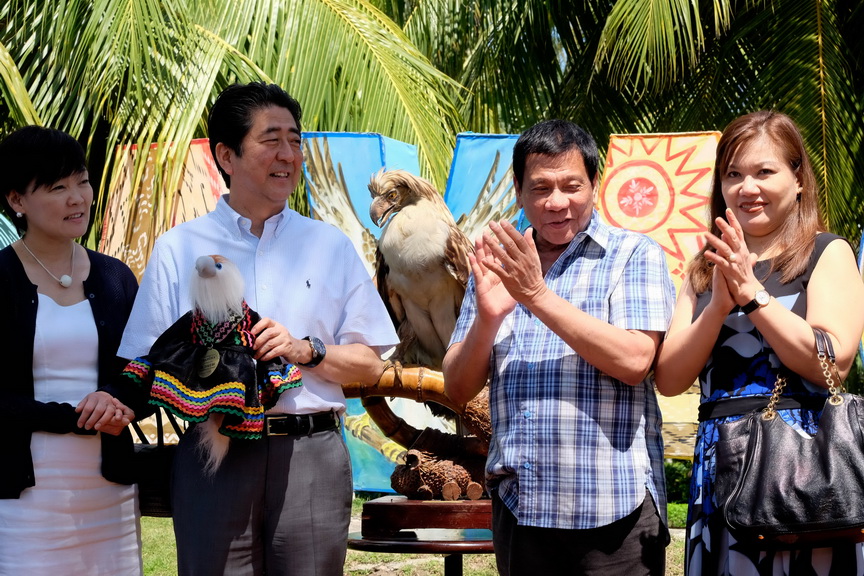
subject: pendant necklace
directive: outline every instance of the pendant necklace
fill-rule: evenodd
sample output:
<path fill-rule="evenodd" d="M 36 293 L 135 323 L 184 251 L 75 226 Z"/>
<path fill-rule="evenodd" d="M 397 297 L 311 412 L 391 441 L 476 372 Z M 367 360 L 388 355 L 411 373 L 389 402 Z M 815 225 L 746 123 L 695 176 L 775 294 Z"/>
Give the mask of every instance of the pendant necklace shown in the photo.
<path fill-rule="evenodd" d="M 64 288 L 67 288 L 71 286 L 73 280 L 71 275 L 64 274 L 59 278 L 52 273 L 36 256 L 26 244 L 23 238 L 21 238 L 22 245 L 38 264 L 56 281 Z M 74 266 L 75 246 L 74 242 L 72 246 L 71 262 L 70 266 L 72 275 L 74 275 Z"/>

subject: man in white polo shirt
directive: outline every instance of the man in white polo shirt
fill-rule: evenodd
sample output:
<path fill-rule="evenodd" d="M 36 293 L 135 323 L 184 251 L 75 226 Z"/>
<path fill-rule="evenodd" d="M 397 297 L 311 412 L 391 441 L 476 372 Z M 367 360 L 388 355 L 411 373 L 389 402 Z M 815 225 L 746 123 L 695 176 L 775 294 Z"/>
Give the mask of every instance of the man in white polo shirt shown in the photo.
<path fill-rule="evenodd" d="M 226 457 L 212 477 L 204 473 L 205 462 L 192 434 L 185 435 L 176 455 L 173 485 L 174 522 L 180 575 L 342 575 L 353 488 L 348 453 L 337 427 L 337 417 L 346 409 L 341 384 L 350 381 L 377 382 L 384 368 L 380 356 L 399 341 L 381 300 L 349 239 L 333 226 L 301 216 L 286 206 L 297 185 L 302 167 L 300 105 L 276 84 L 232 85 L 218 96 L 209 116 L 210 149 L 231 193 L 220 198 L 214 211 L 167 231 L 155 244 L 118 354 L 128 359 L 146 355 L 156 338 L 192 307 L 187 290 L 198 256 L 219 254 L 236 263 L 245 280 L 247 304 L 263 318 L 254 326 L 256 358 L 263 362 L 278 357 L 301 367 L 303 385 L 283 392 L 274 408 L 267 412 L 266 435 L 260 440 L 232 440 Z"/>

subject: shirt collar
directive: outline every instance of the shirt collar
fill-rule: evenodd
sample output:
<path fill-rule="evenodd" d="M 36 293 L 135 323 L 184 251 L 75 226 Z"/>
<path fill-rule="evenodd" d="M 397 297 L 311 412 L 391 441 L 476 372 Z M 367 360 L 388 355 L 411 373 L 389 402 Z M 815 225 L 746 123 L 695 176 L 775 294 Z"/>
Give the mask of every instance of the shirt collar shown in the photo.
<path fill-rule="evenodd" d="M 216 206 L 211 214 L 228 230 L 235 231 L 239 234 L 250 234 L 251 220 L 235 211 L 229 204 L 230 193 L 225 193 L 218 200 Z M 295 212 L 289 208 L 287 202 L 281 212 L 269 218 L 265 223 L 265 230 L 271 229 L 273 236 L 278 237 L 287 226 Z"/>
<path fill-rule="evenodd" d="M 601 247 L 605 249 L 608 245 L 610 236 L 610 229 L 600 218 L 599 213 L 595 208 L 592 212 L 592 216 L 586 229 L 583 233 L 585 235 L 591 239 Z"/>
<path fill-rule="evenodd" d="M 607 247 L 609 240 L 609 228 L 602 222 L 596 209 L 593 208 L 591 217 L 587 226 L 583 231 L 578 233 L 561 256 L 564 257 L 569 257 L 584 240 L 589 239 L 597 244 L 604 249 Z"/>

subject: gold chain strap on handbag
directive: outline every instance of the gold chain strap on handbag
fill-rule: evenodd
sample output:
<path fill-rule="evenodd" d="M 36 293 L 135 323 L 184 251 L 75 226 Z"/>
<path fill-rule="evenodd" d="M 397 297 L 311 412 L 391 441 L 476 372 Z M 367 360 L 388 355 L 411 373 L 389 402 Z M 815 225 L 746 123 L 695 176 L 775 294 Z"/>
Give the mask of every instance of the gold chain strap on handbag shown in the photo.
<path fill-rule="evenodd" d="M 820 329 L 814 329 L 814 333 L 816 337 L 817 349 L 817 353 L 831 397 L 829 401 L 834 405 L 842 404 L 843 400 L 839 393 L 845 392 L 839 372 L 836 366 L 835 357 L 833 346 L 829 336 L 825 332 Z"/>
<path fill-rule="evenodd" d="M 776 408 L 777 403 L 779 402 L 782 391 L 786 384 L 786 379 L 783 375 L 778 374 L 773 391 L 772 396 L 767 406 L 763 411 L 762 418 L 765 420 L 771 420 L 777 415 Z"/>
<path fill-rule="evenodd" d="M 822 329 L 813 328 L 816 344 L 817 354 L 830 395 L 829 402 L 836 406 L 843 403 L 843 397 L 839 394 L 845 392 L 839 372 L 836 366 L 835 356 L 830 338 Z M 766 420 L 771 420 L 777 415 L 776 406 L 780 399 L 782 391 L 786 384 L 786 378 L 778 373 L 770 401 L 763 411 L 762 418 Z"/>

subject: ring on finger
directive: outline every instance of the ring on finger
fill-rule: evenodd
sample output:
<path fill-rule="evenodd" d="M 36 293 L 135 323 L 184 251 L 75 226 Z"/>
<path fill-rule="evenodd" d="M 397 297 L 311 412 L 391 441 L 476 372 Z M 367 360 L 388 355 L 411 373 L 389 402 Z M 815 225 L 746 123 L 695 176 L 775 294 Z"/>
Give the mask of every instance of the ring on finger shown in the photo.
<path fill-rule="evenodd" d="M 737 258 L 736 254 L 734 252 L 727 257 L 728 262 L 732 263 L 736 262 Z"/>

